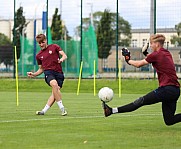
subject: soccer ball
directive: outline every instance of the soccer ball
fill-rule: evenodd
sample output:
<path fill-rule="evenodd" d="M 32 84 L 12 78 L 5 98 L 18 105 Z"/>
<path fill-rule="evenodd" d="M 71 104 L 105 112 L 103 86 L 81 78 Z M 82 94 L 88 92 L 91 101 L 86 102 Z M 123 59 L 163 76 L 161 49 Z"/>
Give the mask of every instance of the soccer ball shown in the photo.
<path fill-rule="evenodd" d="M 112 89 L 108 87 L 104 87 L 100 89 L 98 95 L 99 99 L 104 102 L 108 102 L 112 100 L 114 95 L 114 93 Z"/>

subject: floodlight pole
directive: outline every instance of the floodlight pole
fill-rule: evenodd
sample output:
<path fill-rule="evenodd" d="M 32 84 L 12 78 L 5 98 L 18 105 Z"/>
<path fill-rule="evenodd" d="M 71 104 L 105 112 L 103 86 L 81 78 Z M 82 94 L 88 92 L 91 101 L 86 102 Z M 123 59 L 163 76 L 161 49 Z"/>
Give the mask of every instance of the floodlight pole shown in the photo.
<path fill-rule="evenodd" d="M 150 17 L 151 20 L 150 21 L 150 34 L 156 34 L 156 0 L 151 0 L 151 9 L 150 14 L 151 12 Z M 154 68 L 154 80 L 156 77 L 156 72 Z"/>
<path fill-rule="evenodd" d="M 90 5 L 91 9 L 91 12 L 89 18 L 90 16 L 90 23 L 93 27 L 93 3 L 88 3 L 86 4 Z"/>

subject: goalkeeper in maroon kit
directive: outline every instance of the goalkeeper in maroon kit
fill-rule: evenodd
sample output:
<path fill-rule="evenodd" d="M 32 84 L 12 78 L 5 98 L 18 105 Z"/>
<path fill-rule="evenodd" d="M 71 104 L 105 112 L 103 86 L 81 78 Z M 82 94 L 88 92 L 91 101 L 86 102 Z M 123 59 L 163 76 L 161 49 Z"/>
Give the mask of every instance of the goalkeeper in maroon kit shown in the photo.
<path fill-rule="evenodd" d="M 38 43 L 41 49 L 37 55 L 36 54 L 36 59 L 39 66 L 39 69 L 35 72 L 27 72 L 27 75 L 30 77 L 35 77 L 43 73 L 44 73 L 45 77 L 45 81 L 52 89 L 52 93 L 49 98 L 45 106 L 41 111 L 37 111 L 36 114 L 39 115 L 44 115 L 48 110 L 53 104 L 54 104 L 55 100 L 62 113 L 62 117 L 63 116 L 67 115 L 67 111 L 66 111 L 62 102 L 62 96 L 60 90 L 62 87 L 64 80 L 64 75 L 62 69 L 61 63 L 68 58 L 64 52 L 58 45 L 54 44 L 52 44 L 48 45 L 47 42 L 46 36 L 44 34 L 40 34 L 36 36 L 36 40 Z"/>
<path fill-rule="evenodd" d="M 179 100 L 180 92 L 180 85 L 178 81 L 178 77 L 177 77 L 174 63 L 171 55 L 169 51 L 163 48 L 163 47 L 165 40 L 165 36 L 161 34 L 155 34 L 150 36 L 150 48 L 152 49 L 152 53 L 149 54 L 147 50 L 148 46 L 143 48 L 142 51 L 146 58 L 142 60 L 131 60 L 130 57 L 130 53 L 128 49 L 124 48 L 122 50 L 122 54 L 125 58 L 125 60 L 128 64 L 133 66 L 136 67 L 140 67 L 146 65 L 150 63 L 154 68 L 156 71 L 158 76 L 159 86 L 158 88 L 145 95 L 126 105 L 114 108 L 109 107 L 108 105 L 103 102 L 103 105 L 104 113 L 106 117 L 111 115 L 112 114 L 130 112 L 136 110 L 141 107 L 147 105 L 149 105 L 161 102 L 162 104 L 162 111 L 165 124 L 169 126 L 179 122 L 181 122 L 181 114 L 175 114 L 177 103 L 178 98 Z"/>

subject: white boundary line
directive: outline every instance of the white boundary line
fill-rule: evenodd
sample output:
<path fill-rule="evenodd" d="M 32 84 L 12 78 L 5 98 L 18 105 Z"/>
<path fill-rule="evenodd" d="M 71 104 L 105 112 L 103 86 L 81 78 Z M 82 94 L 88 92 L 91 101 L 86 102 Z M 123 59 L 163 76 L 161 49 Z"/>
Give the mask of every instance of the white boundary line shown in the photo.
<path fill-rule="evenodd" d="M 103 116 L 73 116 L 75 117 L 71 116 L 65 116 L 65 117 L 49 118 L 37 119 L 39 118 L 33 119 L 17 120 L 4 120 L 0 121 L 0 124 L 4 123 L 8 123 L 21 122 L 37 121 L 41 121 L 52 120 L 56 120 L 61 119 L 59 120 L 64 119 L 85 119 L 100 118 L 106 118 Z M 115 118 L 128 117 L 143 116 L 161 116 L 161 114 L 129 114 L 129 115 L 127 114 L 125 115 L 121 115 L 121 117 L 117 117 Z M 44 116 L 40 116 L 38 117 L 42 117 Z"/>

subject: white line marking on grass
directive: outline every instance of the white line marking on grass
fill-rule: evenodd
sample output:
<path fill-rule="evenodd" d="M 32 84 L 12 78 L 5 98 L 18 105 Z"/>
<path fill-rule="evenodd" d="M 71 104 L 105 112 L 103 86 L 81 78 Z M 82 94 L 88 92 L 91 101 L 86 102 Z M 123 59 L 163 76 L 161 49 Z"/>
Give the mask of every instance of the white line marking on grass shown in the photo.
<path fill-rule="evenodd" d="M 22 122 L 35 121 L 40 121 L 51 120 L 55 120 L 60 118 L 46 118 L 44 119 L 31 119 L 17 120 L 10 120 L 0 121 L 0 123 L 9 123 L 18 122 Z"/>
<path fill-rule="evenodd" d="M 43 121 L 52 120 L 56 120 L 61 119 L 59 120 L 66 119 L 85 119 L 100 118 L 106 118 L 103 116 L 66 116 L 64 117 L 50 118 L 36 119 L 38 118 L 34 119 L 30 119 L 18 120 L 4 120 L 0 121 L 0 123 L 7 123 L 22 122 L 37 121 Z M 124 117 L 129 117 L 144 116 L 159 116 L 162 114 L 128 114 L 130 115 L 126 114 L 121 115 L 119 114 L 121 117 L 119 118 Z M 42 117 L 41 115 L 40 117 Z M 116 118 L 118 118 L 117 116 Z"/>
<path fill-rule="evenodd" d="M 160 116 L 162 114 L 157 114 L 159 113 L 155 114 L 126 114 L 121 116 L 125 117 L 129 117 L 140 116 Z"/>
<path fill-rule="evenodd" d="M 89 118 L 87 119 L 92 118 L 100 118 L 104 116 L 89 116 L 75 117 L 77 116 L 73 117 L 67 116 L 65 117 L 50 118 L 36 119 L 32 119 L 18 120 L 8 120 L 0 121 L 0 123 L 6 123 L 21 122 L 36 121 L 41 121 L 52 120 L 56 120 L 61 119 L 59 120 L 66 119 L 85 119 Z"/>

